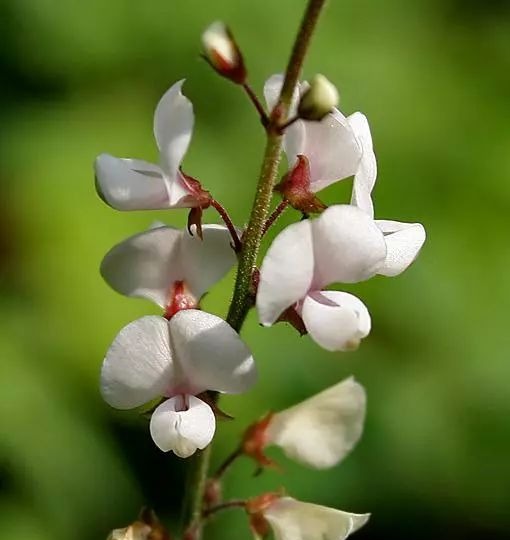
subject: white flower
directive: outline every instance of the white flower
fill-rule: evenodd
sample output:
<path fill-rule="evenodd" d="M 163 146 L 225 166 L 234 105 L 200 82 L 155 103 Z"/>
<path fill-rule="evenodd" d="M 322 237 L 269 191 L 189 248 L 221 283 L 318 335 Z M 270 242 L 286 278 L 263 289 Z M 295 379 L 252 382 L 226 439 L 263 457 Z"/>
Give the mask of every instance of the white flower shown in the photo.
<path fill-rule="evenodd" d="M 313 121 L 309 122 L 301 120 L 295 122 L 285 130 L 283 144 L 289 165 L 291 169 L 297 164 L 298 156 L 305 156 L 309 164 L 309 191 L 315 193 L 337 181 L 354 175 L 358 169 L 361 156 L 361 148 L 353 131 L 345 116 L 335 107 L 332 112 L 324 117 L 321 121 Z M 283 81 L 282 75 L 275 75 L 266 81 L 264 89 L 264 94 L 269 107 L 273 107 L 278 99 Z M 295 116 L 299 98 L 308 88 L 308 84 L 304 83 L 297 87 L 289 115 L 291 117 Z"/>
<path fill-rule="evenodd" d="M 387 247 L 387 257 L 383 266 L 377 273 L 388 276 L 395 276 L 404 271 L 416 258 L 426 238 L 425 228 L 419 223 L 405 223 L 388 220 L 375 220 L 375 223 L 384 234 Z M 377 167 L 375 154 L 373 148 L 371 133 L 367 119 L 362 113 L 356 112 L 347 118 L 362 149 L 362 157 L 354 178 L 351 203 L 365 211 L 370 217 L 374 218 L 374 209 L 371 194 L 374 187 L 377 175 Z"/>
<path fill-rule="evenodd" d="M 256 379 L 256 369 L 250 351 L 237 334 L 227 323 L 218 317 L 195 309 L 177 312 L 169 321 L 159 316 L 146 316 L 129 324 L 121 330 L 106 354 L 101 373 L 101 393 L 107 403 L 116 409 L 129 409 L 137 407 L 161 396 L 168 398 L 156 408 L 151 417 L 150 430 L 154 442 L 163 451 L 172 451 L 180 457 L 188 457 L 211 442 L 215 429 L 215 417 L 212 408 L 197 396 L 207 390 L 213 390 L 225 393 L 242 393 L 253 385 Z"/>
<path fill-rule="evenodd" d="M 203 239 L 190 235 L 187 231 L 158 224 L 158 226 L 131 237 L 112 248 L 104 258 L 101 264 L 101 273 L 106 282 L 115 290 L 125 296 L 147 298 L 164 309 L 171 310 L 174 303 L 186 302 L 196 307 L 202 295 L 215 283 L 222 278 L 235 263 L 236 258 L 230 244 L 231 238 L 227 228 L 220 225 L 203 225 Z"/>
<path fill-rule="evenodd" d="M 267 497 L 261 496 L 261 508 L 257 511 L 257 499 L 249 502 L 248 511 L 252 513 L 252 526 L 255 532 L 265 532 L 263 522 L 254 518 L 261 516 L 268 523 L 272 530 L 276 540 L 343 540 L 359 529 L 368 521 L 370 514 L 354 514 L 315 504 L 300 501 L 290 497 Z"/>
<path fill-rule="evenodd" d="M 159 165 L 136 159 L 118 158 L 104 153 L 97 157 L 95 163 L 96 186 L 98 193 L 105 202 L 117 210 L 135 210 L 202 207 L 208 206 L 209 194 L 202 189 L 197 181 L 183 174 L 179 168 L 190 143 L 194 122 L 193 105 L 181 92 L 184 79 L 173 85 L 163 96 L 157 105 L 154 117 L 154 132 L 160 155 Z"/>
<path fill-rule="evenodd" d="M 260 322 L 266 326 L 272 325 L 288 307 L 294 307 L 300 315 L 309 334 L 318 344 L 328 350 L 348 350 L 356 347 L 360 340 L 369 333 L 371 324 L 369 314 L 363 303 L 353 295 L 339 291 L 327 291 L 322 288 L 334 282 L 355 283 L 368 279 L 381 271 L 387 258 L 387 247 L 383 234 L 368 214 L 358 208 L 348 205 L 337 205 L 329 208 L 315 220 L 306 220 L 290 225 L 277 236 L 270 247 L 261 266 L 259 284 L 256 301 Z"/>
<path fill-rule="evenodd" d="M 266 444 L 280 446 L 288 457 L 309 466 L 319 469 L 329 468 L 339 463 L 352 449 L 361 437 L 365 415 L 366 403 L 366 395 L 363 387 L 351 377 L 288 409 L 278 412 L 271 416 L 266 432 Z"/>

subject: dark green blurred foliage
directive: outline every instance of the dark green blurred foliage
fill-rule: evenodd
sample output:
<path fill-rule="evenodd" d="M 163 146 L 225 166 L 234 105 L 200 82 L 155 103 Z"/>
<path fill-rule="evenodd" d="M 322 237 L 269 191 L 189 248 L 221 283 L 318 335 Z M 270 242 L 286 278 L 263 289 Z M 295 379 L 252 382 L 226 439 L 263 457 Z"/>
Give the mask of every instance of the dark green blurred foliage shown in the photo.
<path fill-rule="evenodd" d="M 321 71 L 339 86 L 345 114 L 361 109 L 370 118 L 379 165 L 379 180 L 375 191 L 377 217 L 424 222 L 429 237 L 418 262 L 399 278 L 378 279 L 350 288 L 366 302 L 373 315 L 373 332 L 355 354 L 328 354 L 283 325 L 261 330 L 252 314 L 242 334 L 253 348 L 261 372 L 260 385 L 247 395 L 224 398 L 223 407 L 237 419 L 219 424 L 214 460 L 218 462 L 233 446 L 244 426 L 269 408 L 285 407 L 353 373 L 368 388 L 369 408 L 366 430 L 360 446 L 340 467 L 328 472 L 307 471 L 275 453 L 286 473 L 269 472 L 253 480 L 251 463 L 240 463 L 225 482 L 227 495 L 244 496 L 285 485 L 295 497 L 374 515 L 358 538 L 447 539 L 508 538 L 510 374 L 508 353 L 510 189 L 510 3 L 503 1 L 418 0 L 382 2 L 331 0 L 306 63 L 305 77 Z M 3 0 L 0 5 L 1 45 L 0 220 L 0 538 L 32 540 L 103 539 L 109 529 L 132 522 L 141 504 L 148 503 L 175 526 L 184 482 L 182 462 L 154 448 L 144 419 L 110 410 L 98 397 L 98 374 L 104 352 L 119 328 L 140 315 L 158 312 L 151 304 L 119 297 L 101 281 L 97 268 L 103 254 L 116 242 L 147 227 L 155 218 L 183 226 L 186 212 L 118 213 L 105 206 L 93 192 L 92 161 L 100 151 L 152 160 L 157 156 L 151 130 L 152 113 L 160 94 L 176 80 L 187 76 L 185 91 L 195 104 L 198 125 L 184 166 L 223 202 L 239 225 L 246 219 L 262 154 L 263 134 L 244 95 L 218 77 L 198 57 L 200 32 L 211 20 L 223 19 L 231 25 L 244 52 L 255 88 L 260 90 L 266 77 L 284 68 L 304 2 L 295 0 L 249 2 L 184 0 L 108 1 Z M 234 511 L 211 526 L 211 537 L 224 540 L 250 537 L 244 519 Z M 232 275 L 207 298 L 205 308 L 225 314 L 232 283 Z M 327 202 L 347 200 L 349 186 L 343 183 L 325 192 Z M 283 222 L 299 217 L 290 211 Z"/>

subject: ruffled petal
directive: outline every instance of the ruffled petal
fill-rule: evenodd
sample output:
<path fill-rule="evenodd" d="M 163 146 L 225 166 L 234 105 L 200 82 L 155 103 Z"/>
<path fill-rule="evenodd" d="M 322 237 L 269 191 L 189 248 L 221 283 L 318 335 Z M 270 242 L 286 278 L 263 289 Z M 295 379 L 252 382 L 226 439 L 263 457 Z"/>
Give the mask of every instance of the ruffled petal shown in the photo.
<path fill-rule="evenodd" d="M 178 312 L 169 322 L 172 344 L 182 370 L 189 385 L 195 389 L 194 393 L 198 393 L 206 389 L 235 394 L 246 391 L 256 382 L 257 374 L 254 360 L 249 349 L 227 322 L 217 316 L 198 310 L 191 309 Z"/>
<path fill-rule="evenodd" d="M 372 138 L 367 118 L 361 112 L 357 112 L 346 118 L 355 134 L 355 135 L 362 150 L 362 154 L 358 169 L 354 178 L 351 203 L 365 211 L 372 217 L 374 216 L 374 210 L 371 195 L 377 176 L 377 164 L 375 154 L 373 150 Z"/>
<path fill-rule="evenodd" d="M 298 150 L 308 158 L 310 164 L 311 190 L 315 193 L 337 181 L 354 175 L 359 167 L 361 155 L 361 148 L 349 123 L 342 113 L 335 109 L 333 113 L 325 116 L 320 122 L 305 122 L 305 130 L 304 145 Z M 288 155 L 289 162 L 294 161 L 293 156 Z"/>
<path fill-rule="evenodd" d="M 96 159 L 94 163 L 96 183 L 96 189 L 100 197 L 109 205 L 118 210 L 134 210 L 163 209 L 170 207 L 170 201 L 167 180 L 159 167 L 141 160 L 122 158 L 117 158 L 108 154 L 101 154 Z"/>
<path fill-rule="evenodd" d="M 198 398 L 190 395 L 180 395 L 167 400 L 157 407 L 151 416 L 150 427 L 150 433 L 156 445 L 164 452 L 172 451 L 181 458 L 186 458 L 195 453 L 197 449 L 204 449 L 211 441 L 215 432 L 215 417 L 211 407 Z"/>
<path fill-rule="evenodd" d="M 310 220 L 305 220 L 286 227 L 275 239 L 266 254 L 261 267 L 259 285 L 256 300 L 256 304 L 260 321 L 263 325 L 268 326 L 274 323 L 284 310 L 304 297 L 310 288 L 313 276 L 313 250 Z"/>
<path fill-rule="evenodd" d="M 368 521 L 369 514 L 354 514 L 314 504 L 302 502 L 290 497 L 283 497 L 278 499 L 267 508 L 263 513 L 273 530 L 276 540 L 343 540 L 360 528 Z"/>
<path fill-rule="evenodd" d="M 177 177 L 180 165 L 188 148 L 191 139 L 194 122 L 193 106 L 189 99 L 183 95 L 181 91 L 184 79 L 174 84 L 161 98 L 156 108 L 154 118 L 154 133 L 160 153 L 161 165 L 171 180 Z"/>
<path fill-rule="evenodd" d="M 423 245 L 426 238 L 426 233 L 423 225 L 416 223 L 405 223 L 387 220 L 375 220 L 376 224 L 384 234 L 387 250 L 387 255 L 381 267 L 379 268 L 378 273 L 386 276 L 394 276 L 399 274 L 405 270 L 416 258 Z"/>
<path fill-rule="evenodd" d="M 268 443 L 280 446 L 288 457 L 306 465 L 319 469 L 329 468 L 339 463 L 352 449 L 358 441 L 362 433 L 366 406 L 366 396 L 364 388 L 351 377 L 292 407 L 273 415 L 267 429 Z"/>
<path fill-rule="evenodd" d="M 222 278 L 233 266 L 236 262 L 236 257 L 231 245 L 232 241 L 228 229 L 220 225 L 204 225 L 202 229 L 203 235 L 202 241 L 197 235 L 184 235 L 182 243 L 182 264 L 186 271 L 186 282 L 191 292 L 196 298 L 200 298 L 208 289 Z"/>
<path fill-rule="evenodd" d="M 313 285 L 316 290 L 334 282 L 353 283 L 363 281 L 375 275 L 386 256 L 386 246 L 383 235 L 370 217 L 366 213 L 354 206 L 348 205 L 337 205 L 329 208 L 317 219 L 312 222 L 315 264 Z"/>
<path fill-rule="evenodd" d="M 371 320 L 368 310 L 360 300 L 351 294 L 339 291 L 315 291 L 306 296 L 301 309 L 302 320 L 311 338 L 323 348 L 330 351 L 345 351 L 357 348 L 361 339 L 367 336 L 371 328 Z"/>
<path fill-rule="evenodd" d="M 113 289 L 121 294 L 131 297 L 140 297 L 148 299 L 165 308 L 168 302 L 168 294 L 170 286 L 177 280 L 185 279 L 183 260 L 181 256 L 181 242 L 183 238 L 183 234 L 181 230 L 159 225 L 159 226 L 129 238 L 112 248 L 103 259 L 100 269 L 102 277 Z"/>
<path fill-rule="evenodd" d="M 164 395 L 165 390 L 175 377 L 174 365 L 169 342 L 169 336 L 168 323 L 164 318 L 156 316 L 146 316 L 127 325 L 118 334 L 109 349 L 104 360 L 101 373 L 101 393 L 105 401 L 114 408 L 121 409 L 130 409 L 141 405 L 159 396 Z"/>

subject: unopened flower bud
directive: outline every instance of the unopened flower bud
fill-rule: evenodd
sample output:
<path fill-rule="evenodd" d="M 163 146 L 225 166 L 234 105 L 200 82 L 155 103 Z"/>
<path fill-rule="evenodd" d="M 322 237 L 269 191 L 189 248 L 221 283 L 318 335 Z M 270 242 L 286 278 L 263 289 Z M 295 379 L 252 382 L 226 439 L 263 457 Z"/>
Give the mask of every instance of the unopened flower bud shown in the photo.
<path fill-rule="evenodd" d="M 222 21 L 216 21 L 209 26 L 202 35 L 202 41 L 206 59 L 217 73 L 237 84 L 243 84 L 246 79 L 246 71 L 242 55 L 228 27 Z"/>
<path fill-rule="evenodd" d="M 335 86 L 323 75 L 317 74 L 311 80 L 310 85 L 301 98 L 298 108 L 298 116 L 306 120 L 319 121 L 332 111 L 338 105 L 339 99 L 339 95 Z"/>

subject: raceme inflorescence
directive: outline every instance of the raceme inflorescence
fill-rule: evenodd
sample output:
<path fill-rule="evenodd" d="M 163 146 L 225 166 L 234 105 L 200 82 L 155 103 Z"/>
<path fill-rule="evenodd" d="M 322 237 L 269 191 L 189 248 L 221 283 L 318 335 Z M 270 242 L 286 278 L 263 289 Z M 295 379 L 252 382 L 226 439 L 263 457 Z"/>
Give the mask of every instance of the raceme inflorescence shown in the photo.
<path fill-rule="evenodd" d="M 150 404 L 149 434 L 159 449 L 185 459 L 195 454 L 199 475 L 187 488 L 193 503 L 180 538 L 199 540 L 206 522 L 221 510 L 244 508 L 255 539 L 273 534 L 277 540 L 342 540 L 366 523 L 369 514 L 354 514 L 294 499 L 282 490 L 255 495 L 248 499 L 221 500 L 221 479 L 241 455 L 253 459 L 258 470 L 277 465 L 264 453 L 267 446 L 279 446 L 288 457 L 310 468 L 325 469 L 339 464 L 362 437 L 367 394 L 352 376 L 282 411 L 271 411 L 245 428 L 238 445 L 215 472 L 208 472 L 208 460 L 218 418 L 224 417 L 218 402 L 221 393 L 244 393 L 257 382 L 256 360 L 239 334 L 248 310 L 255 308 L 263 328 L 285 322 L 329 352 L 355 350 L 371 331 L 371 315 L 362 300 L 331 285 L 359 283 L 376 275 L 393 276 L 400 274 L 415 260 L 426 238 L 422 224 L 375 219 L 372 193 L 378 171 L 367 117 L 358 111 L 346 117 L 338 108 L 338 90 L 321 74 L 300 83 L 301 65 L 324 0 L 310 0 L 285 74 L 271 76 L 264 85 L 265 106 L 249 84 L 244 58 L 229 29 L 221 22 L 213 23 L 202 35 L 204 57 L 216 72 L 240 87 L 254 105 L 266 135 L 266 148 L 251 214 L 245 227 L 235 225 L 223 205 L 197 180 L 182 170 L 182 161 L 191 142 L 194 123 L 193 105 L 183 92 L 184 79 L 173 84 L 158 103 L 154 117 L 154 133 L 159 153 L 159 164 L 101 153 L 95 160 L 96 189 L 100 197 L 115 210 L 187 209 L 187 225 L 181 230 L 159 222 L 113 247 L 101 262 L 101 274 L 109 286 L 125 296 L 146 298 L 159 306 L 162 314 L 144 316 L 121 329 L 106 353 L 101 372 L 101 394 L 114 409 L 131 409 Z M 237 273 L 231 306 L 226 319 L 201 309 L 201 298 L 237 264 Z M 153 512 L 145 509 L 134 523 L 110 533 L 110 539 L 153 540 L 171 537 Z M 343 203 L 325 204 L 318 195 L 325 187 L 353 176 L 352 199 Z M 261 238 L 287 208 L 298 210 L 298 220 L 279 232 L 265 254 L 260 253 Z M 204 210 L 216 209 L 225 225 L 206 224 Z M 286 156 L 286 173 L 277 181 L 280 153 Z"/>

